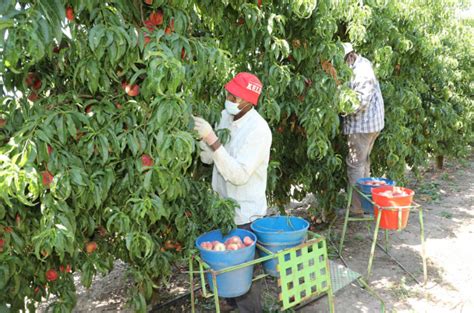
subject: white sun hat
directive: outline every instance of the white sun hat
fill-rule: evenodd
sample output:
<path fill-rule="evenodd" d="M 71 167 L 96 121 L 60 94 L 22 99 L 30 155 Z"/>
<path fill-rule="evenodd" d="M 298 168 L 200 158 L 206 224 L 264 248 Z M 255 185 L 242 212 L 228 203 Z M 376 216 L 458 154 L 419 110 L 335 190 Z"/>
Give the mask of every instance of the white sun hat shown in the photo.
<path fill-rule="evenodd" d="M 348 42 L 344 42 L 342 43 L 344 50 L 344 56 L 345 56 L 351 52 L 354 51 L 352 44 Z"/>

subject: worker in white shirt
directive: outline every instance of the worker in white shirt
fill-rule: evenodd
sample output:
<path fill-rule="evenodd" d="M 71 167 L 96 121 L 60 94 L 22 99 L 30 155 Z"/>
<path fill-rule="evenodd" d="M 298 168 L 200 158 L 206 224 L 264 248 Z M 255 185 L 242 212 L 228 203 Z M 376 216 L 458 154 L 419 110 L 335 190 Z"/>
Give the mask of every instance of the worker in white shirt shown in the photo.
<path fill-rule="evenodd" d="M 250 223 L 256 219 L 265 216 L 267 211 L 266 193 L 267 177 L 267 171 L 269 160 L 272 137 L 271 131 L 267 123 L 254 108 L 257 104 L 263 85 L 255 75 L 243 72 L 238 74 L 225 85 L 226 94 L 225 108 L 221 114 L 221 120 L 216 129 L 230 129 L 230 139 L 228 143 L 222 145 L 210 124 L 205 120 L 199 117 L 194 117 L 196 130 L 202 139 L 200 145 L 202 149 L 201 160 L 205 163 L 214 164 L 212 179 L 212 187 L 221 197 L 233 199 L 241 206 L 235 210 L 235 222 L 238 227 L 250 230 Z M 262 312 L 260 297 L 260 288 L 255 283 L 247 294 L 234 299 L 240 312 Z"/>

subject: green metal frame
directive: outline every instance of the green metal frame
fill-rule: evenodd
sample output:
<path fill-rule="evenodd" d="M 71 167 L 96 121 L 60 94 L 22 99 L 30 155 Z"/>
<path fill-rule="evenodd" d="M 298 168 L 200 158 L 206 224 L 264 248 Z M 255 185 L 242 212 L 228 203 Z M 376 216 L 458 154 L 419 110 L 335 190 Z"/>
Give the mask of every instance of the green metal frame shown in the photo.
<path fill-rule="evenodd" d="M 369 258 L 366 279 L 369 281 L 373 263 L 373 259 L 375 254 L 375 247 L 378 246 L 418 283 L 420 283 L 418 279 L 402 265 L 399 261 L 389 254 L 389 238 L 387 229 L 384 230 L 385 234 L 384 247 L 382 247 L 377 243 L 377 239 L 380 226 L 381 215 L 384 210 L 391 211 L 398 211 L 398 226 L 397 231 L 403 230 L 401 223 L 402 223 L 402 211 L 406 209 L 411 210 L 418 210 L 419 214 L 420 234 L 420 238 L 422 249 L 421 254 L 423 266 L 423 284 L 426 284 L 427 280 L 427 269 L 426 256 L 425 241 L 423 217 L 423 209 L 421 205 L 413 201 L 411 206 L 403 206 L 381 207 L 375 203 L 371 199 L 355 186 L 349 186 L 348 195 L 348 202 L 346 208 L 344 223 L 339 245 L 338 253 L 341 257 L 342 255 L 343 246 L 347 229 L 347 225 L 349 222 L 374 221 L 374 217 L 373 215 L 361 218 L 354 218 L 349 216 L 350 207 L 352 198 L 353 189 L 362 197 L 369 201 L 372 205 L 376 206 L 379 212 L 375 221 L 375 226 Z"/>
<path fill-rule="evenodd" d="M 332 289 L 327 249 L 325 238 L 312 232 L 308 232 L 308 240 L 300 245 L 274 253 L 268 250 L 259 244 L 257 244 L 257 248 L 268 255 L 241 264 L 225 268 L 217 271 L 213 270 L 198 255 L 193 255 L 189 261 L 189 276 L 191 287 L 191 300 L 192 312 L 195 313 L 195 300 L 193 279 L 195 274 L 199 274 L 200 278 L 203 298 L 214 297 L 216 312 L 220 312 L 219 300 L 217 286 L 217 275 L 236 270 L 252 265 L 276 258 L 278 259 L 277 271 L 281 272 L 278 281 L 278 285 L 281 289 L 279 296 L 283 310 L 290 308 L 306 300 L 323 295 L 328 295 L 328 304 L 330 313 L 334 313 L 334 298 Z M 212 292 L 208 291 L 206 285 L 205 273 L 210 273 L 213 281 L 213 288 Z M 262 274 L 253 278 L 253 281 L 266 277 L 268 274 Z M 199 271 L 194 271 L 194 260 L 198 262 Z"/>

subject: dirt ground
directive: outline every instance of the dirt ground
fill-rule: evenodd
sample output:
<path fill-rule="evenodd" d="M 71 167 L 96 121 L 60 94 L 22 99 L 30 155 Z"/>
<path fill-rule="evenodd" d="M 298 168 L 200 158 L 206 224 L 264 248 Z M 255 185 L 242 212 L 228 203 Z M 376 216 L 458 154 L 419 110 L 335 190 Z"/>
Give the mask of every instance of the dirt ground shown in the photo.
<path fill-rule="evenodd" d="M 416 191 L 415 200 L 423 206 L 427 256 L 428 260 L 428 281 L 426 286 L 419 285 L 392 260 L 377 248 L 375 255 L 370 286 L 383 298 L 388 312 L 474 312 L 474 258 L 474 154 L 470 159 L 459 162 L 446 162 L 443 170 L 427 168 L 420 179 L 412 178 L 408 186 Z M 91 289 L 81 287 L 77 276 L 78 302 L 75 312 L 130 312 L 125 303 L 130 284 L 124 275 L 127 266 L 117 261 L 116 268 L 106 277 L 96 277 Z M 421 281 L 422 273 L 421 250 L 418 215 L 413 212 L 410 216 L 407 228 L 400 232 L 390 231 L 391 253 L 410 271 Z M 366 222 L 350 224 L 344 248 L 343 255 L 349 267 L 362 274 L 366 273 L 371 241 Z M 353 283 L 337 293 L 335 299 L 336 312 L 380 312 L 379 301 Z M 182 274 L 175 277 L 161 292 L 161 303 L 173 297 L 186 294 L 189 287 L 186 274 Z M 275 281 L 267 280 L 264 285 L 264 301 L 267 312 L 278 312 L 278 305 L 275 295 Z M 153 312 L 190 312 L 185 296 L 177 305 L 157 308 Z M 327 300 L 323 298 L 297 311 L 300 312 L 327 312 Z M 208 301 L 199 301 L 199 311 L 213 311 L 213 305 Z M 342 226 L 342 220 L 338 220 L 331 236 L 335 242 Z M 44 312 L 48 302 L 44 301 L 39 311 Z M 379 242 L 383 244 L 382 231 L 379 236 Z"/>
<path fill-rule="evenodd" d="M 415 200 L 423 206 L 426 243 L 426 252 L 428 260 L 428 281 L 426 286 L 419 285 L 394 262 L 379 249 L 376 249 L 370 285 L 385 301 L 387 312 L 474 312 L 474 291 L 472 283 L 474 276 L 474 254 L 473 250 L 474 234 L 474 156 L 464 162 L 452 163 L 448 162 L 443 170 L 427 169 L 420 180 L 412 178 L 410 186 L 416 191 Z M 391 248 L 390 253 L 421 281 L 422 277 L 422 264 L 420 254 L 421 250 L 418 214 L 411 214 L 407 228 L 400 232 L 390 231 Z M 350 268 L 361 273 L 366 273 L 371 241 L 364 223 L 352 223 L 344 247 L 343 255 Z M 336 294 L 335 306 L 337 312 L 379 312 L 379 302 L 355 285 L 345 288 Z M 305 308 L 300 312 L 326 312 L 325 302 L 321 302 Z M 379 233 L 379 243 L 383 244 L 382 233 Z"/>

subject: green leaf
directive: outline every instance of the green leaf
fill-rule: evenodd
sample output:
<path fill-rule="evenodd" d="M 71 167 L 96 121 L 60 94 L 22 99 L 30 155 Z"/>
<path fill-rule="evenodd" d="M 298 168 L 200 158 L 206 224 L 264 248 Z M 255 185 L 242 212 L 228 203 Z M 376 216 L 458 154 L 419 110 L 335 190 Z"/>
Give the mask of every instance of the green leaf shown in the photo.
<path fill-rule="evenodd" d="M 65 131 L 64 124 L 64 120 L 63 116 L 60 116 L 56 119 L 55 124 L 57 130 L 57 134 L 59 138 L 59 140 L 62 144 L 66 144 L 67 138 L 66 129 Z"/>
<path fill-rule="evenodd" d="M 38 137 L 43 141 L 47 143 L 51 143 L 50 140 L 50 139 L 45 133 L 45 132 L 40 129 L 37 129 L 35 132 Z"/>
<path fill-rule="evenodd" d="M 53 196 L 57 199 L 64 201 L 70 197 L 71 193 L 71 189 L 70 180 L 68 175 L 64 175 L 60 173 L 55 175 L 53 182 L 50 189 Z"/>
<path fill-rule="evenodd" d="M 130 133 L 127 136 L 127 141 L 129 149 L 131 150 L 133 155 L 136 156 L 138 152 L 138 143 L 136 138 L 134 134 Z"/>
<path fill-rule="evenodd" d="M 13 27 L 14 25 L 14 21 L 12 18 L 11 20 L 7 19 L 0 19 L 0 30 Z"/>
<path fill-rule="evenodd" d="M 71 136 L 71 137 L 76 138 L 77 132 L 75 124 L 70 114 L 66 115 L 66 122 L 68 131 Z"/>
<path fill-rule="evenodd" d="M 7 263 L 4 263 L 0 265 L 0 289 L 5 290 L 9 282 L 10 276 L 10 272 L 9 267 Z"/>
<path fill-rule="evenodd" d="M 1 201 L 0 204 L 0 220 L 3 220 L 5 217 L 6 212 L 4 204 Z"/>
<path fill-rule="evenodd" d="M 81 279 L 81 284 L 87 288 L 91 286 L 93 277 L 95 273 L 94 264 L 90 262 L 86 262 L 82 264 Z"/>
<path fill-rule="evenodd" d="M 100 150 L 102 157 L 102 164 L 105 164 L 107 161 L 109 157 L 109 151 L 108 153 L 109 145 L 107 138 L 103 135 L 102 134 L 100 135 L 99 136 Z"/>
<path fill-rule="evenodd" d="M 144 181 L 144 188 L 146 191 L 150 191 L 151 187 L 151 180 L 153 171 L 151 170 L 150 170 L 145 174 Z"/>
<path fill-rule="evenodd" d="M 82 176 L 83 172 L 81 168 L 73 167 L 70 171 L 72 182 L 77 185 L 82 186 L 87 186 L 87 184 L 83 181 L 83 177 Z"/>
<path fill-rule="evenodd" d="M 102 195 L 101 197 L 102 192 L 101 187 L 97 185 L 93 187 L 93 195 L 94 203 L 96 207 L 96 208 L 100 208 L 102 201 Z"/>

